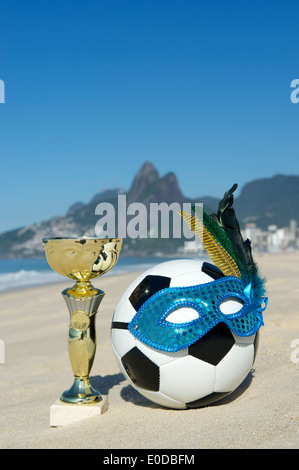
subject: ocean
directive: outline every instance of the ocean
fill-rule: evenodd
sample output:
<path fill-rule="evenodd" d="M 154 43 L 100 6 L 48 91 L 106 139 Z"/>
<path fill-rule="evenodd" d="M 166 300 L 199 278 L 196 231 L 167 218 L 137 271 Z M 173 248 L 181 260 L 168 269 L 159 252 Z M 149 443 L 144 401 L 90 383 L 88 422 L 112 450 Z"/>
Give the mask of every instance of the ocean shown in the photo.
<path fill-rule="evenodd" d="M 48 283 L 61 282 L 65 281 L 66 279 L 52 270 L 49 266 L 45 258 L 39 259 L 0 259 L 0 292 L 44 284 Z M 121 274 L 130 271 L 144 271 L 150 267 L 162 262 L 171 260 L 173 258 L 130 258 L 120 257 L 115 267 L 104 276 L 111 276 Z"/>

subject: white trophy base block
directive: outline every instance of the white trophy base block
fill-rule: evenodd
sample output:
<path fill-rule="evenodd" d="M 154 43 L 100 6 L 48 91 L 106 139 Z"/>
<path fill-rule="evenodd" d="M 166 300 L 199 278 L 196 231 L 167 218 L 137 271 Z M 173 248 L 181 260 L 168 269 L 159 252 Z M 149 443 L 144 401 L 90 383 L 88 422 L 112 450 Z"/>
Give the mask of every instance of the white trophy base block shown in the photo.
<path fill-rule="evenodd" d="M 63 426 L 71 424 L 103 414 L 108 408 L 108 395 L 102 395 L 102 400 L 101 402 L 89 405 L 79 405 L 69 404 L 62 402 L 59 397 L 51 406 L 50 409 L 50 426 L 53 427 Z"/>

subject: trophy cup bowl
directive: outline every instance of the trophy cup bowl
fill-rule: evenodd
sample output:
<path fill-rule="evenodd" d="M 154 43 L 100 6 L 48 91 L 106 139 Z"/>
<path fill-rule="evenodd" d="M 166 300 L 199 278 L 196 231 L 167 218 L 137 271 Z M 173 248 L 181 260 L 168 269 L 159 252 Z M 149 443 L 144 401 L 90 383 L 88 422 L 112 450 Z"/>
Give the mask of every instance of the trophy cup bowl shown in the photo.
<path fill-rule="evenodd" d="M 70 320 L 68 338 L 68 348 L 70 360 L 74 376 L 74 381 L 71 388 L 62 393 L 60 400 L 67 403 L 80 405 L 98 403 L 102 400 L 101 394 L 90 385 L 89 376 L 94 360 L 96 349 L 96 315 L 100 304 L 105 294 L 102 290 L 96 288 L 91 284 L 90 280 L 105 274 L 114 267 L 118 260 L 123 239 L 115 238 L 108 238 L 84 237 L 80 238 L 67 237 L 63 238 L 44 238 L 43 243 L 48 263 L 52 269 L 63 276 L 76 281 L 73 287 L 67 288 L 61 292 L 69 310 Z"/>

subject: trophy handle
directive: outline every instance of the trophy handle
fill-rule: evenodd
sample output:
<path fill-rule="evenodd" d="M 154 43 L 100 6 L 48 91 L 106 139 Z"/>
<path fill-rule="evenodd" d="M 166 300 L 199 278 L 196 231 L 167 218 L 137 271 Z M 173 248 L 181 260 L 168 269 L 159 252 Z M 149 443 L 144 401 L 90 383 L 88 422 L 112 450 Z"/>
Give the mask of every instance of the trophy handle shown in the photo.
<path fill-rule="evenodd" d="M 96 327 L 96 316 L 98 308 L 104 296 L 104 292 L 96 288 L 96 294 L 88 298 L 80 298 L 70 295 L 69 289 L 65 289 L 62 293 L 68 307 L 70 315 L 70 321 L 68 335 L 68 348 L 70 361 L 74 376 L 74 382 L 71 388 L 62 393 L 60 398 L 63 402 L 75 404 L 86 404 L 97 403 L 102 400 L 101 394 L 90 385 L 89 376 L 93 363 L 96 351 L 97 342 Z"/>

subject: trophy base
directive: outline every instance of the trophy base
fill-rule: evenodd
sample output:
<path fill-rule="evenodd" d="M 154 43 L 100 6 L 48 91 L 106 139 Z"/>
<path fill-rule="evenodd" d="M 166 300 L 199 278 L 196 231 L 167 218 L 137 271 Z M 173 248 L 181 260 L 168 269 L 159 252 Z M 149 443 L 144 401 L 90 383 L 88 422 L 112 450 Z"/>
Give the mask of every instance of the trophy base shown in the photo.
<path fill-rule="evenodd" d="M 71 388 L 62 393 L 60 400 L 65 403 L 76 405 L 90 405 L 98 403 L 102 401 L 102 397 L 100 393 L 91 386 L 87 377 L 80 378 L 76 377 L 73 384 Z"/>
<path fill-rule="evenodd" d="M 102 395 L 102 399 L 100 402 L 89 405 L 88 404 L 83 406 L 77 405 L 77 406 L 62 402 L 60 398 L 59 398 L 51 405 L 50 410 L 50 427 L 61 427 L 80 422 L 81 421 L 92 418 L 99 417 L 108 410 L 108 395 Z"/>

